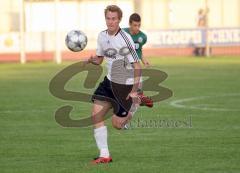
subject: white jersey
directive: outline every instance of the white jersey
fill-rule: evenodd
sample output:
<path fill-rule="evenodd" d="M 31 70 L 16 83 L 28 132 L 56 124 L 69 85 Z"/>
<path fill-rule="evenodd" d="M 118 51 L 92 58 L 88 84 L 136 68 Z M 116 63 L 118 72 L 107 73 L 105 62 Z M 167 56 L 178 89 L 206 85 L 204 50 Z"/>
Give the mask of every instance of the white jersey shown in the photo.
<path fill-rule="evenodd" d="M 97 44 L 97 48 L 96 55 L 98 56 L 102 56 L 105 58 L 108 72 L 107 74 L 107 78 L 112 82 L 120 84 L 133 85 L 134 81 L 134 71 L 133 64 L 134 62 L 138 62 L 139 59 L 137 54 L 134 48 L 134 43 L 130 35 L 121 29 L 119 29 L 119 31 L 114 35 L 109 35 L 107 31 L 107 30 L 100 32 L 98 36 Z"/>

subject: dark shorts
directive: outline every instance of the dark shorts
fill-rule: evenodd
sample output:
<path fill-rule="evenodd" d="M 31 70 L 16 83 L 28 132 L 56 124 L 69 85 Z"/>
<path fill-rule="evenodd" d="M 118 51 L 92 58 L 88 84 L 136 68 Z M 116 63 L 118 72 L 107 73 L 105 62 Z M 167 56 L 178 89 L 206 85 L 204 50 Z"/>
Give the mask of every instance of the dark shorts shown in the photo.
<path fill-rule="evenodd" d="M 112 82 L 106 77 L 105 77 L 103 81 L 100 83 L 98 87 L 95 91 L 93 96 L 92 97 L 92 101 L 97 100 L 110 102 L 112 105 L 114 114 L 115 114 L 120 117 L 126 117 L 132 105 L 132 100 L 130 97 L 127 101 L 126 98 L 131 91 L 133 86 L 134 85 L 127 85 L 119 84 Z"/>

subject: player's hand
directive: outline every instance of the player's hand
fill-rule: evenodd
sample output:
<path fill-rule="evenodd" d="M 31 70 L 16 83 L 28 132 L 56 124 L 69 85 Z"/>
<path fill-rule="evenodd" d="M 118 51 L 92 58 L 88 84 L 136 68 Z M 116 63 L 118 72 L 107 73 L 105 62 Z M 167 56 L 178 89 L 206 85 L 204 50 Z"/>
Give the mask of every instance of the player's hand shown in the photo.
<path fill-rule="evenodd" d="M 101 56 L 95 56 L 91 55 L 88 60 L 87 59 L 84 63 L 85 65 L 90 63 L 95 65 L 99 65 L 103 62 L 103 58 L 105 57 Z"/>
<path fill-rule="evenodd" d="M 145 67 L 149 67 L 150 65 L 149 61 L 147 59 L 143 58 L 142 61 L 142 62 Z"/>
<path fill-rule="evenodd" d="M 150 64 L 147 60 L 144 64 L 145 67 L 149 67 L 150 65 Z"/>
<path fill-rule="evenodd" d="M 93 56 L 91 55 L 88 59 L 83 61 L 83 66 L 85 66 L 93 61 Z"/>
<path fill-rule="evenodd" d="M 127 101 L 130 97 L 131 97 L 134 104 L 140 104 L 140 100 L 138 96 L 138 93 L 134 91 L 131 91 L 126 98 Z"/>

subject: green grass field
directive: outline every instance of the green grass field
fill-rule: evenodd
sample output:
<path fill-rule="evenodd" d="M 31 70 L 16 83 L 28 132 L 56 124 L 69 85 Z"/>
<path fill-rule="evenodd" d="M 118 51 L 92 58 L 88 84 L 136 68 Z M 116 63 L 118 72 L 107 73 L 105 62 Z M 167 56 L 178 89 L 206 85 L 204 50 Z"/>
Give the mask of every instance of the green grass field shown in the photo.
<path fill-rule="evenodd" d="M 190 58 L 151 58 L 152 66 L 166 72 L 169 76 L 162 84 L 174 91 L 174 96 L 169 99 L 157 104 L 151 109 L 141 107 L 134 117 L 135 123 L 139 119 L 143 122 L 154 120 L 164 120 L 168 122 L 186 122 L 191 120 L 191 126 L 184 123 L 180 126 L 163 126 L 146 128 L 142 126 L 127 130 L 118 131 L 112 128 L 109 120 L 107 121 L 109 132 L 109 141 L 110 149 L 114 162 L 108 165 L 91 166 L 88 162 L 98 154 L 91 127 L 85 128 L 64 128 L 57 124 L 54 118 L 54 113 L 60 106 L 68 104 L 74 105 L 73 118 L 77 119 L 90 113 L 91 104 L 76 102 L 69 102 L 53 97 L 48 90 L 48 84 L 54 75 L 71 63 L 65 63 L 58 65 L 51 63 L 29 63 L 25 65 L 15 64 L 0 64 L 0 173 L 59 173 L 63 172 L 70 173 L 96 172 L 133 173 L 145 172 L 172 173 L 240 173 L 240 167 L 240 59 L 236 57 Z M 82 80 L 85 74 L 78 74 L 68 84 L 66 89 L 77 91 L 82 88 Z M 86 92 L 93 92 L 89 88 Z"/>

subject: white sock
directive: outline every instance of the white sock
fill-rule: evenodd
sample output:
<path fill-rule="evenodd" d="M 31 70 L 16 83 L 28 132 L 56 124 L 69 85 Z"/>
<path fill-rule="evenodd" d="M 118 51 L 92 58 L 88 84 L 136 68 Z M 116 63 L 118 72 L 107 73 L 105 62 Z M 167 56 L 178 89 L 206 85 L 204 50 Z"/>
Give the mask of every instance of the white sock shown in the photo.
<path fill-rule="evenodd" d="M 100 150 L 100 157 L 109 157 L 110 154 L 109 153 L 107 141 L 107 127 L 105 126 L 104 126 L 94 129 L 94 135 L 96 142 L 97 145 L 99 150 Z"/>

